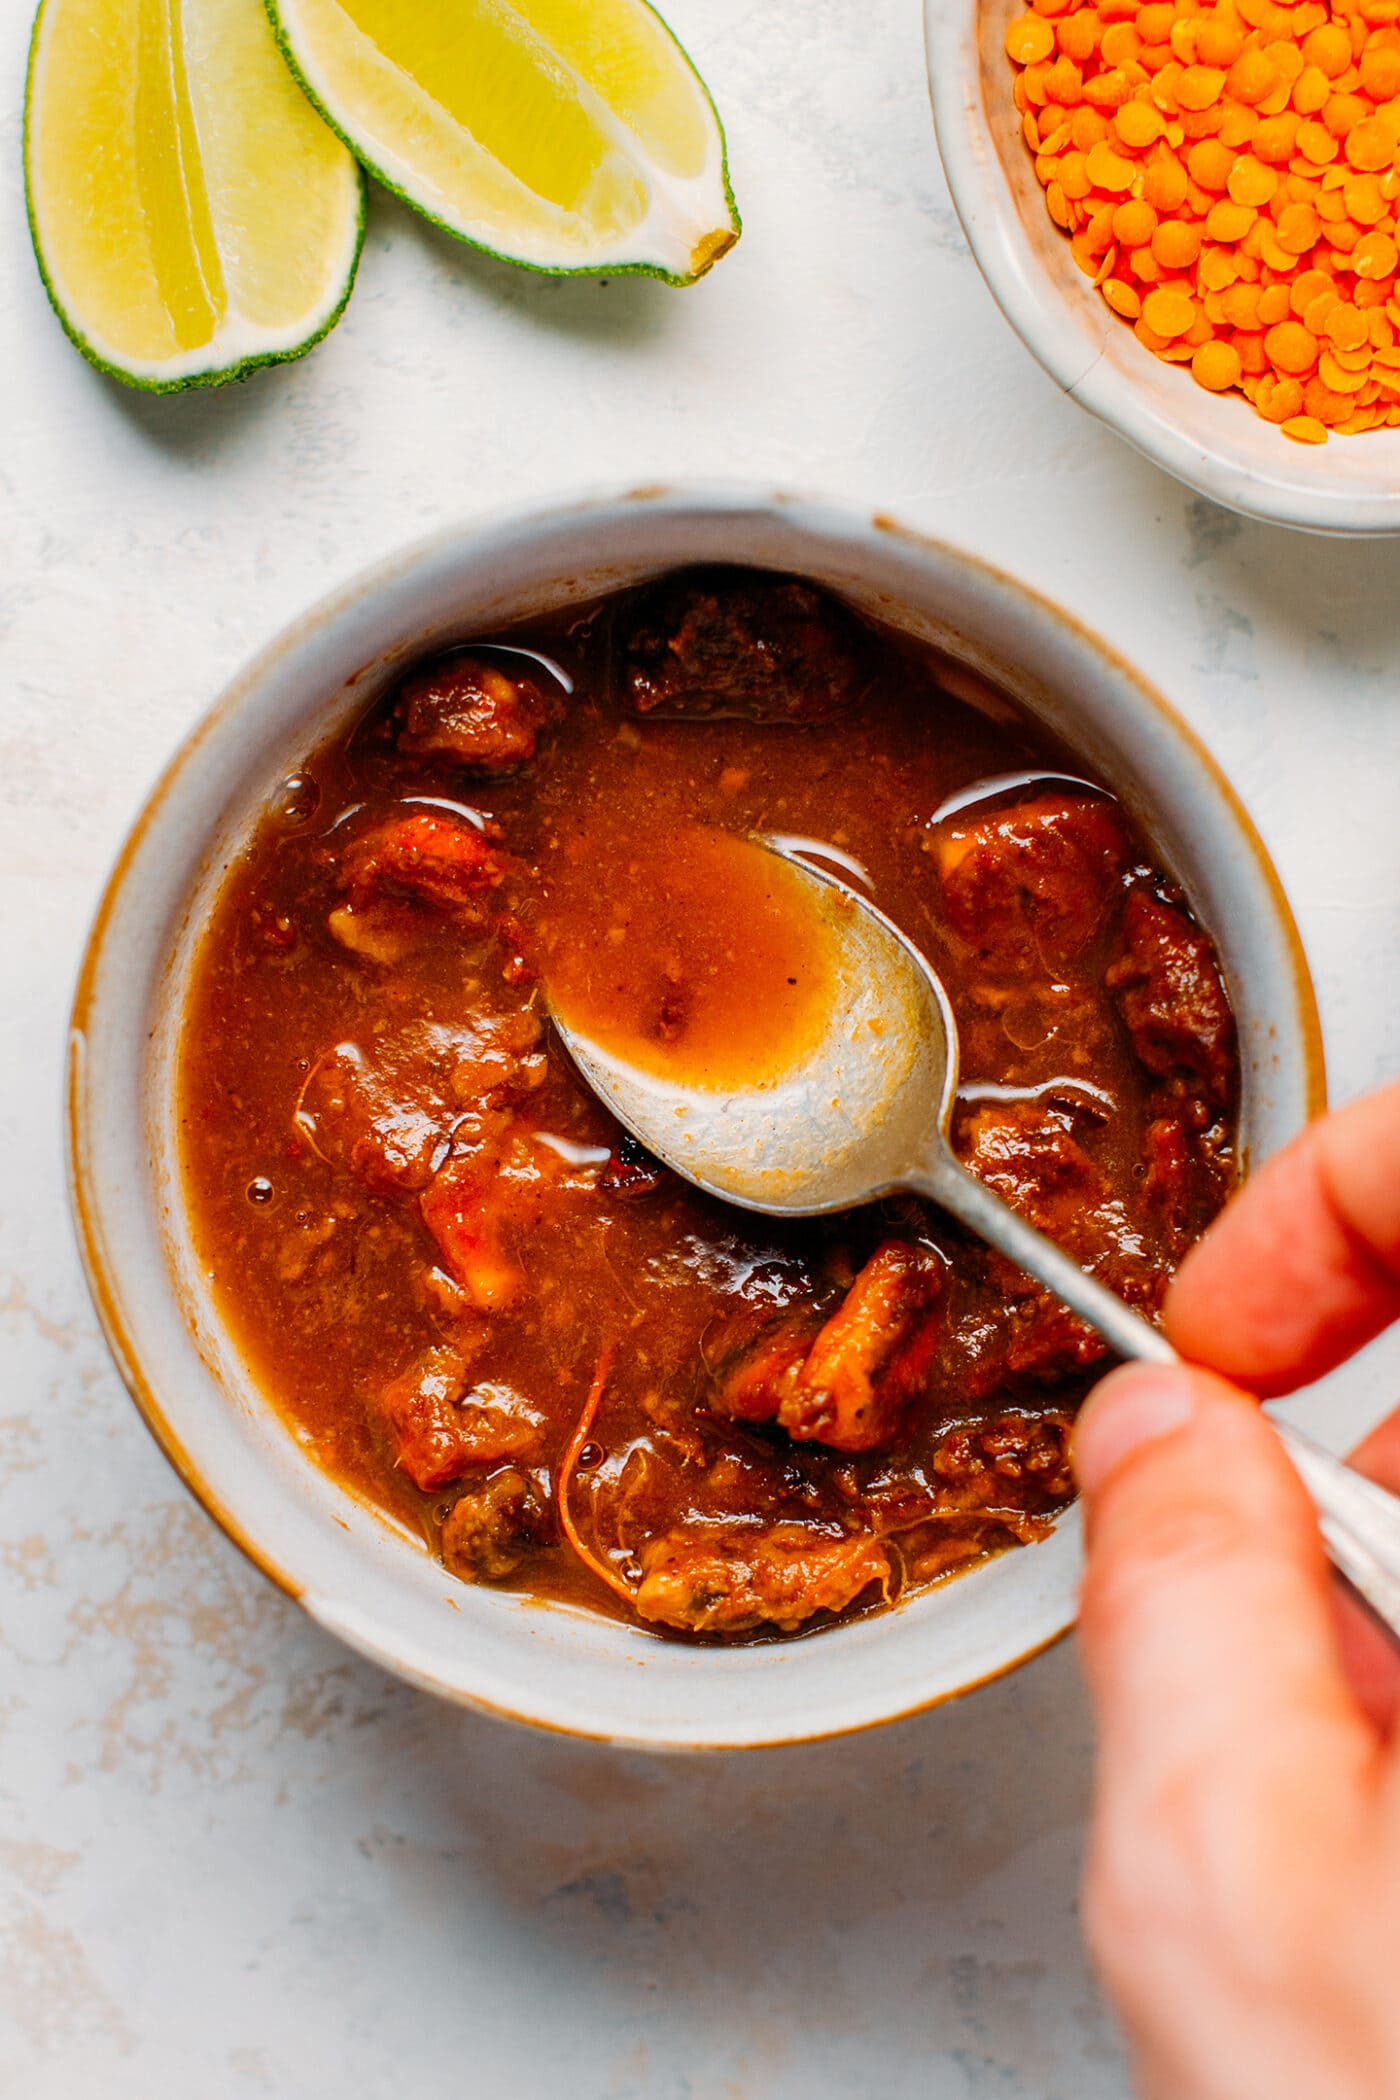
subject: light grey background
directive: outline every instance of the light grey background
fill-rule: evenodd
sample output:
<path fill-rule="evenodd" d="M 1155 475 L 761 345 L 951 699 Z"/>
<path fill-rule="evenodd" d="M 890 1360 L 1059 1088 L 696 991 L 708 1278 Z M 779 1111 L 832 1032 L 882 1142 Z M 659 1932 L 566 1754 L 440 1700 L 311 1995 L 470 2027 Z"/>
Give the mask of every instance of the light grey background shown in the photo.
<path fill-rule="evenodd" d="M 532 1737 L 439 1708 L 344 1654 L 247 1568 L 179 1489 L 126 1401 L 99 1342 L 70 1244 L 59 1168 L 58 1083 L 71 978 L 102 875 L 156 770 L 229 673 L 289 616 L 356 566 L 443 519 L 591 483 L 730 473 L 814 487 L 953 535 L 1052 594 L 1140 662 L 1202 732 L 1245 792 L 1293 895 L 1320 982 L 1337 1095 L 1394 1070 L 1400 1037 L 1395 900 L 1400 882 L 1400 544 L 1327 544 L 1240 523 L 1159 475 L 1062 399 L 1004 327 L 967 256 L 942 183 L 926 105 L 917 0 L 671 0 L 671 14 L 726 114 L 745 239 L 700 288 L 551 283 L 478 260 L 376 195 L 358 289 L 341 329 L 307 361 L 226 394 L 145 401 L 97 378 L 66 346 L 34 277 L 16 174 L 26 25 L 12 8 L 0 28 L 4 187 L 0 266 L 0 651 L 0 1116 L 0 2092 L 30 2100 L 313 2100 L 510 2093 L 522 2100 L 794 2100 L 834 2094 L 941 2100 L 1117 2100 L 1123 2063 L 1079 1953 L 1074 1912 L 1090 1735 L 1069 1647 L 965 1704 L 859 1741 L 763 1756 L 670 1764 Z M 1400 1385 L 1400 1355 L 1383 1349 L 1312 1402 L 1359 1425 Z"/>

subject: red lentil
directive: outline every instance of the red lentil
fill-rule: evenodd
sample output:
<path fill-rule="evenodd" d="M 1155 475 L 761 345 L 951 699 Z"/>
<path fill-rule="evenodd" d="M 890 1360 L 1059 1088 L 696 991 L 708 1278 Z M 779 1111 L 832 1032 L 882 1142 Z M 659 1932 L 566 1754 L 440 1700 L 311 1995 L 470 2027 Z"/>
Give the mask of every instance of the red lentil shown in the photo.
<path fill-rule="evenodd" d="M 1050 214 L 1107 304 L 1156 356 L 1188 366 L 1196 383 L 1211 393 L 1241 392 L 1261 416 L 1302 444 L 1400 422 L 1400 0 L 1051 0 L 1033 0 L 1005 33 L 1016 102 Z"/>

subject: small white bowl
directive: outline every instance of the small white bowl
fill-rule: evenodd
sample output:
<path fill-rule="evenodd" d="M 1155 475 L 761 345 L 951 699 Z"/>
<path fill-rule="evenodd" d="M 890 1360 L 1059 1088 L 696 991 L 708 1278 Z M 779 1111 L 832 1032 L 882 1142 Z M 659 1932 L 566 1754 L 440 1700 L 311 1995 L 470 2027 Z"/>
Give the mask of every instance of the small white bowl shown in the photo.
<path fill-rule="evenodd" d="M 319 741 L 360 712 L 406 659 L 449 640 L 616 588 L 677 564 L 725 558 L 804 574 L 937 644 L 1018 697 L 1116 789 L 1157 838 L 1219 944 L 1241 1028 L 1244 1144 L 1256 1158 L 1291 1136 L 1324 1099 L 1321 1052 L 1311 985 L 1287 904 L 1247 816 L 1208 756 L 1162 699 L 1108 648 L 1026 588 L 959 551 L 814 500 L 723 490 L 634 492 L 448 530 L 363 575 L 288 629 L 237 679 L 177 754 L 136 823 L 105 893 L 89 942 L 74 1009 L 69 1072 L 71 1196 L 89 1281 L 110 1344 L 131 1393 L 174 1465 L 231 1537 L 323 1626 L 408 1680 L 454 1699 L 551 1728 L 653 1747 L 750 1746 L 821 1737 L 915 1711 L 1003 1672 L 1061 1635 L 1074 1619 L 1079 1551 L 1072 1513 L 1045 1543 L 1018 1549 L 892 1611 L 791 1643 L 728 1650 L 682 1646 L 596 1616 L 452 1580 L 415 1539 L 321 1472 L 248 1376 L 220 1322 L 191 1250 L 178 1175 L 173 1076 L 179 1021 L 196 944 L 228 866 L 277 784 Z"/>
<path fill-rule="evenodd" d="M 1335 535 L 1377 535 L 1400 531 L 1400 428 L 1332 438 L 1323 446 L 1298 445 L 1264 422 L 1239 395 L 1215 396 L 1196 385 L 1188 372 L 1152 356 L 1105 303 L 1072 259 L 1068 240 L 1051 221 L 1012 97 L 1013 69 L 1003 49 L 1007 25 L 1025 10 L 1025 0 L 925 0 L 926 43 L 934 119 L 947 180 L 970 247 L 998 304 L 1027 347 L 1066 392 L 1160 466 L 1219 503 L 1262 520 Z"/>

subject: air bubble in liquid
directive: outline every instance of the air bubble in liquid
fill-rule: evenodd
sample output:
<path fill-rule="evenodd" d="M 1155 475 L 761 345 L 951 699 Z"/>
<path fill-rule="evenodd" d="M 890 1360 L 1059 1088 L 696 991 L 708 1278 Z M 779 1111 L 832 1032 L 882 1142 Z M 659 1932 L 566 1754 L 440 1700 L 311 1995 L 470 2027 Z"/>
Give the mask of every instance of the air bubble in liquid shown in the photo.
<path fill-rule="evenodd" d="M 283 779 L 271 797 L 271 812 L 278 821 L 289 826 L 304 825 L 314 814 L 320 802 L 320 789 L 314 778 L 307 773 L 295 773 Z"/>

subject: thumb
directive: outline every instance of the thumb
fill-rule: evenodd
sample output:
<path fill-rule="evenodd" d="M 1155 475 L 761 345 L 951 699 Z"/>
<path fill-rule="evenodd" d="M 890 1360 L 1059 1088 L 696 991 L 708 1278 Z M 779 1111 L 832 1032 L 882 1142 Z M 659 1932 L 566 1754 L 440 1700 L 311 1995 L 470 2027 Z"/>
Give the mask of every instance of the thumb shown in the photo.
<path fill-rule="evenodd" d="M 1235 1804 L 1245 1824 L 1281 1805 L 1275 1786 L 1317 1788 L 1319 1770 L 1336 1772 L 1338 1757 L 1361 1767 L 1373 1753 L 1374 1737 L 1353 1703 L 1339 1657 L 1327 1567 L 1310 1503 L 1281 1446 L 1254 1402 L 1209 1372 L 1130 1365 L 1104 1378 L 1080 1417 L 1072 1453 L 1085 1503 L 1088 1549 L 1081 1609 L 1081 1647 L 1100 1726 L 1102 1776 L 1122 1807 L 1149 1815 L 1162 1800 L 1203 1792 L 1216 1810 Z"/>

